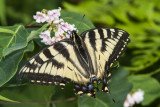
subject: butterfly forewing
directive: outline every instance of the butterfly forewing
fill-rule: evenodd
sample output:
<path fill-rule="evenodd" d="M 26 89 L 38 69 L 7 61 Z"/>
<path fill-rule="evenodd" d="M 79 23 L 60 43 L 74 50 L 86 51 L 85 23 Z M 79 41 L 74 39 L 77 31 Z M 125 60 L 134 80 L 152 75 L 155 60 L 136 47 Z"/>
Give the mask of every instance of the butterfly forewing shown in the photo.
<path fill-rule="evenodd" d="M 88 81 L 89 83 L 88 75 L 85 70 L 84 67 L 78 59 L 78 57 L 81 57 L 77 53 L 70 40 L 69 39 L 62 42 L 55 43 L 54 45 L 47 48 L 46 48 L 29 60 L 24 66 L 19 73 L 23 75 L 26 74 L 31 81 L 31 82 L 35 82 L 44 84 L 44 83 L 48 84 L 52 84 L 61 83 L 61 82 L 66 83 L 67 81 L 65 80 L 72 81 L 77 83 L 86 84 Z"/>

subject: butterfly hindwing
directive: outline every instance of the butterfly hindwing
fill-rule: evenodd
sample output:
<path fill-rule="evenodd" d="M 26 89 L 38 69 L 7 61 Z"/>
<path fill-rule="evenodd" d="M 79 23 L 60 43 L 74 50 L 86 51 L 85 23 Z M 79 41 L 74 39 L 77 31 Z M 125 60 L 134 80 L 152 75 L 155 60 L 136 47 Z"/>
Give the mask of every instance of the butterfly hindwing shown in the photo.
<path fill-rule="evenodd" d="M 120 29 L 114 28 L 97 28 L 99 29 L 95 29 L 89 30 L 81 34 L 81 36 L 84 42 L 90 57 L 91 57 L 92 63 L 94 70 L 94 74 L 98 80 L 102 80 L 102 82 L 107 80 L 108 82 L 107 78 L 111 77 L 110 76 L 109 69 L 112 64 L 117 61 L 124 51 L 126 50 L 127 46 L 126 46 L 130 40 L 129 39 L 129 34 L 126 32 Z M 106 91 L 108 90 L 107 86 L 107 82 L 104 87 L 105 89 L 106 87 Z"/>

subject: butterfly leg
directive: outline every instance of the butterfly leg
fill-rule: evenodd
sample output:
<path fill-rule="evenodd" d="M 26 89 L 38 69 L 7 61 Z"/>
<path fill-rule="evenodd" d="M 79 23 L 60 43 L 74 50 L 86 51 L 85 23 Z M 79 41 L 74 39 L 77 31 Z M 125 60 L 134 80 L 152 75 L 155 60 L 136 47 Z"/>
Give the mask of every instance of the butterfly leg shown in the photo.
<path fill-rule="evenodd" d="M 107 92 L 108 94 L 109 91 L 108 86 L 108 82 L 107 84 L 106 78 L 103 78 L 102 83 L 102 90 L 103 92 Z"/>
<path fill-rule="evenodd" d="M 108 87 L 108 81 L 110 80 L 111 74 L 109 71 L 107 71 L 104 76 L 102 80 L 103 85 L 102 86 L 102 91 L 109 93 L 109 88 L 108 90 L 109 85 Z"/>

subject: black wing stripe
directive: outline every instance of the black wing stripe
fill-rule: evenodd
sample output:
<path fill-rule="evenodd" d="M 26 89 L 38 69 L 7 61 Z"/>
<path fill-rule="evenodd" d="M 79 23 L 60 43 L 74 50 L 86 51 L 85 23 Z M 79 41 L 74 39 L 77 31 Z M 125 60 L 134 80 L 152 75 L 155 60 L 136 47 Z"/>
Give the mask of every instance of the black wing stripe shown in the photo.
<path fill-rule="evenodd" d="M 111 38 L 111 33 L 110 29 L 105 29 L 107 30 L 107 34 L 108 38 Z"/>
<path fill-rule="evenodd" d="M 52 56 L 49 49 L 45 49 L 44 48 L 43 53 L 47 58 L 52 58 L 53 56 L 53 54 Z"/>
<path fill-rule="evenodd" d="M 104 35 L 103 30 L 104 29 L 100 28 L 99 27 L 98 32 L 100 36 L 100 39 L 104 39 Z"/>
<path fill-rule="evenodd" d="M 43 64 L 44 62 L 40 57 L 38 54 L 35 58 L 35 61 L 39 63 L 39 64 Z"/>
<path fill-rule="evenodd" d="M 100 36 L 100 39 L 102 39 L 101 46 L 101 51 L 104 51 L 106 46 L 104 38 L 104 31 L 105 33 L 106 29 L 100 29 L 102 28 L 98 29 L 98 32 Z"/>
<path fill-rule="evenodd" d="M 57 69 L 63 68 L 64 66 L 64 64 L 57 61 L 58 60 L 52 59 L 49 61 L 52 62 L 52 66 L 57 67 Z"/>
<path fill-rule="evenodd" d="M 95 36 L 96 36 L 94 31 L 92 29 L 89 33 L 88 37 L 93 39 L 89 39 L 90 41 L 90 43 L 93 49 L 96 50 L 96 46 L 94 45 L 96 45 L 95 40 L 96 39 Z"/>
<path fill-rule="evenodd" d="M 63 46 L 60 42 L 59 44 L 55 44 L 53 48 L 59 52 L 61 54 L 68 60 L 69 60 L 69 57 L 70 55 L 68 51 L 65 47 L 66 46 Z"/>
<path fill-rule="evenodd" d="M 113 36 L 115 38 L 117 38 L 119 30 L 118 29 L 114 29 L 115 33 L 114 31 Z"/>

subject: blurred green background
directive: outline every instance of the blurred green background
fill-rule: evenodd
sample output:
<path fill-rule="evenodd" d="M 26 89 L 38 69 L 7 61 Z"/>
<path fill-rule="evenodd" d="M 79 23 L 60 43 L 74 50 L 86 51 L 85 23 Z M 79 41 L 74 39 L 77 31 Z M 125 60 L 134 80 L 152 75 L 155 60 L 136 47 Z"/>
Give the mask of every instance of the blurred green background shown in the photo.
<path fill-rule="evenodd" d="M 113 97 L 119 94 L 114 94 L 114 90 L 119 90 L 124 87 L 127 90 L 124 97 L 125 99 L 127 92 L 134 92 L 140 89 L 144 90 L 144 101 L 140 104 L 134 106 L 143 107 L 143 106 L 150 107 L 160 107 L 160 69 L 160 0 L 0 0 L 0 26 L 10 26 L 18 24 L 26 25 L 30 24 L 33 20 L 33 15 L 35 15 L 36 11 L 40 11 L 43 9 L 55 9 L 61 6 L 63 12 L 69 11 L 79 13 L 83 15 L 87 18 L 92 21 L 95 27 L 113 27 L 120 28 L 128 32 L 130 35 L 131 42 L 128 46 L 128 48 L 120 59 L 120 67 L 113 71 L 113 81 L 118 81 L 120 82 L 114 82 L 117 84 L 116 86 L 111 82 L 111 93 L 113 89 Z M 36 104 L 23 105 L 19 104 L 13 106 L 18 106 L 22 107 L 26 106 L 49 107 L 71 107 L 82 106 L 88 107 L 93 104 L 95 107 L 99 105 L 99 103 L 103 105 L 103 106 L 107 106 L 107 101 L 103 100 L 111 96 L 105 95 L 103 99 L 101 93 L 98 93 L 100 97 L 99 96 L 100 103 L 96 99 L 88 98 L 87 96 L 75 98 L 73 91 L 71 89 L 73 84 L 69 84 L 64 90 L 60 90 L 60 87 L 56 86 L 55 87 L 45 86 L 32 85 L 16 86 L 4 86 L 0 88 L 0 95 L 4 96 L 7 98 L 12 99 L 16 101 L 33 101 L 31 102 L 41 101 L 58 100 L 73 97 L 73 101 L 61 101 L 60 103 Z M 8 104 L 1 104 L 0 102 L 0 106 L 5 107 L 12 106 L 14 105 Z M 117 89 L 118 85 L 127 84 L 127 87 L 123 86 L 118 88 Z M 118 93 L 123 94 L 122 91 Z M 11 80 L 8 84 L 12 83 Z M 120 79 L 124 81 L 120 81 Z M 105 102 L 104 104 L 101 102 Z"/>

